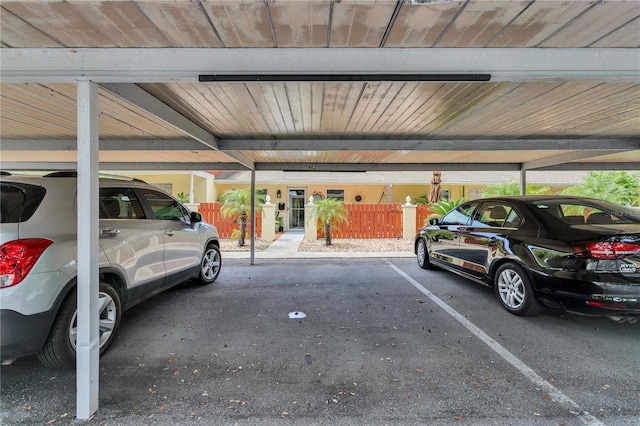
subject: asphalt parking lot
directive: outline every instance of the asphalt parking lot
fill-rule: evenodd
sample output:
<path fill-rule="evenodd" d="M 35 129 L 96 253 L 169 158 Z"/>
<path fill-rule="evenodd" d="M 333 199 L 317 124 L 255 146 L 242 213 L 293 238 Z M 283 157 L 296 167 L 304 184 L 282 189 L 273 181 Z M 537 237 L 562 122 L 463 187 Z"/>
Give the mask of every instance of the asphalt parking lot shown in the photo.
<path fill-rule="evenodd" d="M 2 425 L 58 424 L 151 425 L 213 424 L 218 425 L 401 425 L 420 424 L 447 425 L 640 425 L 640 324 L 619 324 L 607 319 L 546 312 L 535 318 L 518 318 L 503 311 L 491 290 L 443 271 L 421 271 L 413 258 L 320 259 L 261 259 L 252 267 L 246 259 L 227 259 L 217 283 L 204 288 L 188 282 L 125 312 L 117 339 L 100 362 L 100 409 L 89 421 L 75 420 L 75 373 L 44 369 L 33 356 L 1 368 Z"/>

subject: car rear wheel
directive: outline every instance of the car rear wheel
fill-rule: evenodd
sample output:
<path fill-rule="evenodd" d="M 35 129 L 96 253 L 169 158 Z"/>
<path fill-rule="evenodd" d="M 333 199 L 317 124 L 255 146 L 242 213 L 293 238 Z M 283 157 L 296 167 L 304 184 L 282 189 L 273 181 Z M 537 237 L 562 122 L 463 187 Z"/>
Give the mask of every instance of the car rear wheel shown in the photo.
<path fill-rule="evenodd" d="M 433 269 L 434 265 L 430 262 L 429 257 L 428 249 L 424 240 L 425 239 L 419 239 L 417 243 L 416 249 L 417 259 L 420 268 L 425 269 Z"/>
<path fill-rule="evenodd" d="M 510 313 L 521 316 L 533 316 L 539 314 L 542 310 L 542 304 L 536 299 L 531 281 L 524 270 L 518 265 L 512 262 L 508 262 L 499 267 L 495 275 L 494 282 L 495 290 L 503 307 Z"/>
<path fill-rule="evenodd" d="M 67 297 L 63 303 L 53 325 L 51 333 L 42 349 L 38 354 L 39 360 L 48 367 L 55 368 L 75 368 L 76 356 L 78 324 L 77 315 L 77 293 L 74 289 Z M 101 281 L 99 289 L 99 303 L 98 307 L 99 317 L 99 350 L 101 355 L 107 349 L 114 339 L 120 323 L 121 313 L 121 302 L 118 293 L 107 283 Z"/>
<path fill-rule="evenodd" d="M 221 268 L 221 255 L 218 247 L 213 244 L 209 244 L 202 259 L 200 273 L 198 279 L 201 284 L 205 285 L 213 283 L 218 276 Z"/>

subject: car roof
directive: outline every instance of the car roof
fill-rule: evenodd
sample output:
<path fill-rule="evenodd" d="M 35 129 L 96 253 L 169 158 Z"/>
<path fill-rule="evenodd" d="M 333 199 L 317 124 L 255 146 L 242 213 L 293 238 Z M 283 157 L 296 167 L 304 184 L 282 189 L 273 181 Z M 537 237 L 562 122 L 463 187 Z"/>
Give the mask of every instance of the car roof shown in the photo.
<path fill-rule="evenodd" d="M 479 199 L 473 201 L 503 201 L 507 202 L 512 201 L 520 202 L 524 203 L 540 201 L 550 201 L 557 202 L 566 201 L 566 202 L 577 201 L 584 202 L 609 203 L 605 201 L 597 199 L 585 197 L 561 195 L 551 195 L 548 194 L 544 195 L 531 195 L 509 196 L 492 197 Z"/>
<path fill-rule="evenodd" d="M 60 189 L 69 190 L 77 188 L 77 178 L 74 172 L 63 172 L 46 175 L 14 174 L 8 175 L 6 174 L 0 175 L 0 183 L 20 183 L 41 186 L 50 189 L 56 188 Z M 124 176 L 110 175 L 99 175 L 99 187 L 139 188 L 142 189 L 151 188 L 159 192 L 166 193 L 165 191 L 141 180 Z"/>

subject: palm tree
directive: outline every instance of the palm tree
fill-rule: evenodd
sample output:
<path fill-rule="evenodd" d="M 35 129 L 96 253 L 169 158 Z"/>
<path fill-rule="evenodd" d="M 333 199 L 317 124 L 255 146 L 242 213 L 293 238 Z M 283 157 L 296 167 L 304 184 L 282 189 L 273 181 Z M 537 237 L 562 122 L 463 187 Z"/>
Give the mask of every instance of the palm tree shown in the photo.
<path fill-rule="evenodd" d="M 422 205 L 426 205 L 430 204 L 429 198 L 429 194 L 425 193 L 416 197 L 412 200 L 412 203 L 415 205 L 421 204 Z"/>
<path fill-rule="evenodd" d="M 239 246 L 244 246 L 247 229 L 247 221 L 251 208 L 251 188 L 243 189 L 230 189 L 225 191 L 221 196 L 221 200 L 223 204 L 221 211 L 223 218 L 231 217 L 236 219 L 236 223 L 239 223 L 240 227 L 239 231 L 233 235 L 237 237 Z M 256 210 L 261 211 L 261 205 L 264 204 L 264 197 L 261 191 L 256 191 Z"/>
<path fill-rule="evenodd" d="M 520 183 L 513 181 L 509 182 L 503 182 L 495 184 L 490 184 L 485 187 L 482 192 L 482 198 L 503 196 L 520 195 Z M 550 188 L 546 186 L 530 185 L 526 185 L 526 193 L 530 195 L 537 194 L 542 194 L 548 192 Z"/>
<path fill-rule="evenodd" d="M 583 183 L 566 188 L 562 194 L 569 195 L 581 196 L 605 200 L 624 205 L 637 205 L 640 195 L 640 174 L 633 174 L 623 171 L 593 171 L 588 173 Z"/>
<path fill-rule="evenodd" d="M 315 212 L 312 217 L 320 223 L 324 228 L 326 238 L 325 245 L 331 245 L 331 234 L 333 226 L 347 221 L 347 211 L 343 201 L 335 198 L 325 198 L 327 199 L 315 200 L 314 204 L 316 207 Z"/>
<path fill-rule="evenodd" d="M 464 198 L 454 200 L 441 200 L 435 203 L 429 204 L 429 209 L 432 214 L 425 220 L 425 224 L 430 219 L 435 217 L 437 218 L 441 218 L 450 211 L 456 208 L 467 200 Z"/>

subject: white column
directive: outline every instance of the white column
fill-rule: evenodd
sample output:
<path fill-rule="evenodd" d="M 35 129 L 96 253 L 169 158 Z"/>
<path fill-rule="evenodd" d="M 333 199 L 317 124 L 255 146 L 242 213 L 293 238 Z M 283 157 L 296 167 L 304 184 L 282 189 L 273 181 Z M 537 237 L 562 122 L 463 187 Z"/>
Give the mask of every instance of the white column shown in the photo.
<path fill-rule="evenodd" d="M 309 241 L 313 241 L 317 240 L 317 221 L 318 223 L 317 214 L 317 208 L 313 201 L 313 196 L 309 196 L 309 203 L 305 207 L 305 222 L 304 226 L 305 232 L 305 240 Z"/>
<path fill-rule="evenodd" d="M 255 173 L 255 169 L 251 169 L 251 186 L 250 184 L 251 191 L 251 232 L 250 236 L 251 240 L 250 247 L 250 265 L 255 265 L 255 244 L 257 232 L 256 231 L 256 190 Z"/>
<path fill-rule="evenodd" d="M 78 205 L 77 237 L 78 259 L 77 294 L 77 358 L 76 362 L 77 372 L 77 418 L 83 420 L 89 419 L 98 409 L 99 373 L 99 311 L 98 300 L 99 278 L 98 264 L 99 248 L 98 232 L 99 224 L 98 206 L 99 192 L 99 173 L 98 90 L 96 83 L 87 80 L 78 82 L 77 89 L 77 164 L 78 176 L 77 183 Z"/>
<path fill-rule="evenodd" d="M 262 205 L 262 228 L 261 232 L 262 234 L 261 238 L 263 241 L 272 242 L 275 238 L 275 205 L 270 202 L 270 196 L 266 195 L 266 203 Z"/>
<path fill-rule="evenodd" d="M 190 185 L 189 202 L 190 204 L 194 204 L 194 175 L 192 171 L 190 174 Z"/>
<path fill-rule="evenodd" d="M 406 203 L 403 207 L 403 239 L 414 239 L 416 232 L 416 228 L 417 206 L 410 203 L 411 199 L 408 195 L 406 198 Z"/>
<path fill-rule="evenodd" d="M 523 168 L 520 172 L 520 195 L 526 195 L 526 170 L 524 169 Z"/>

